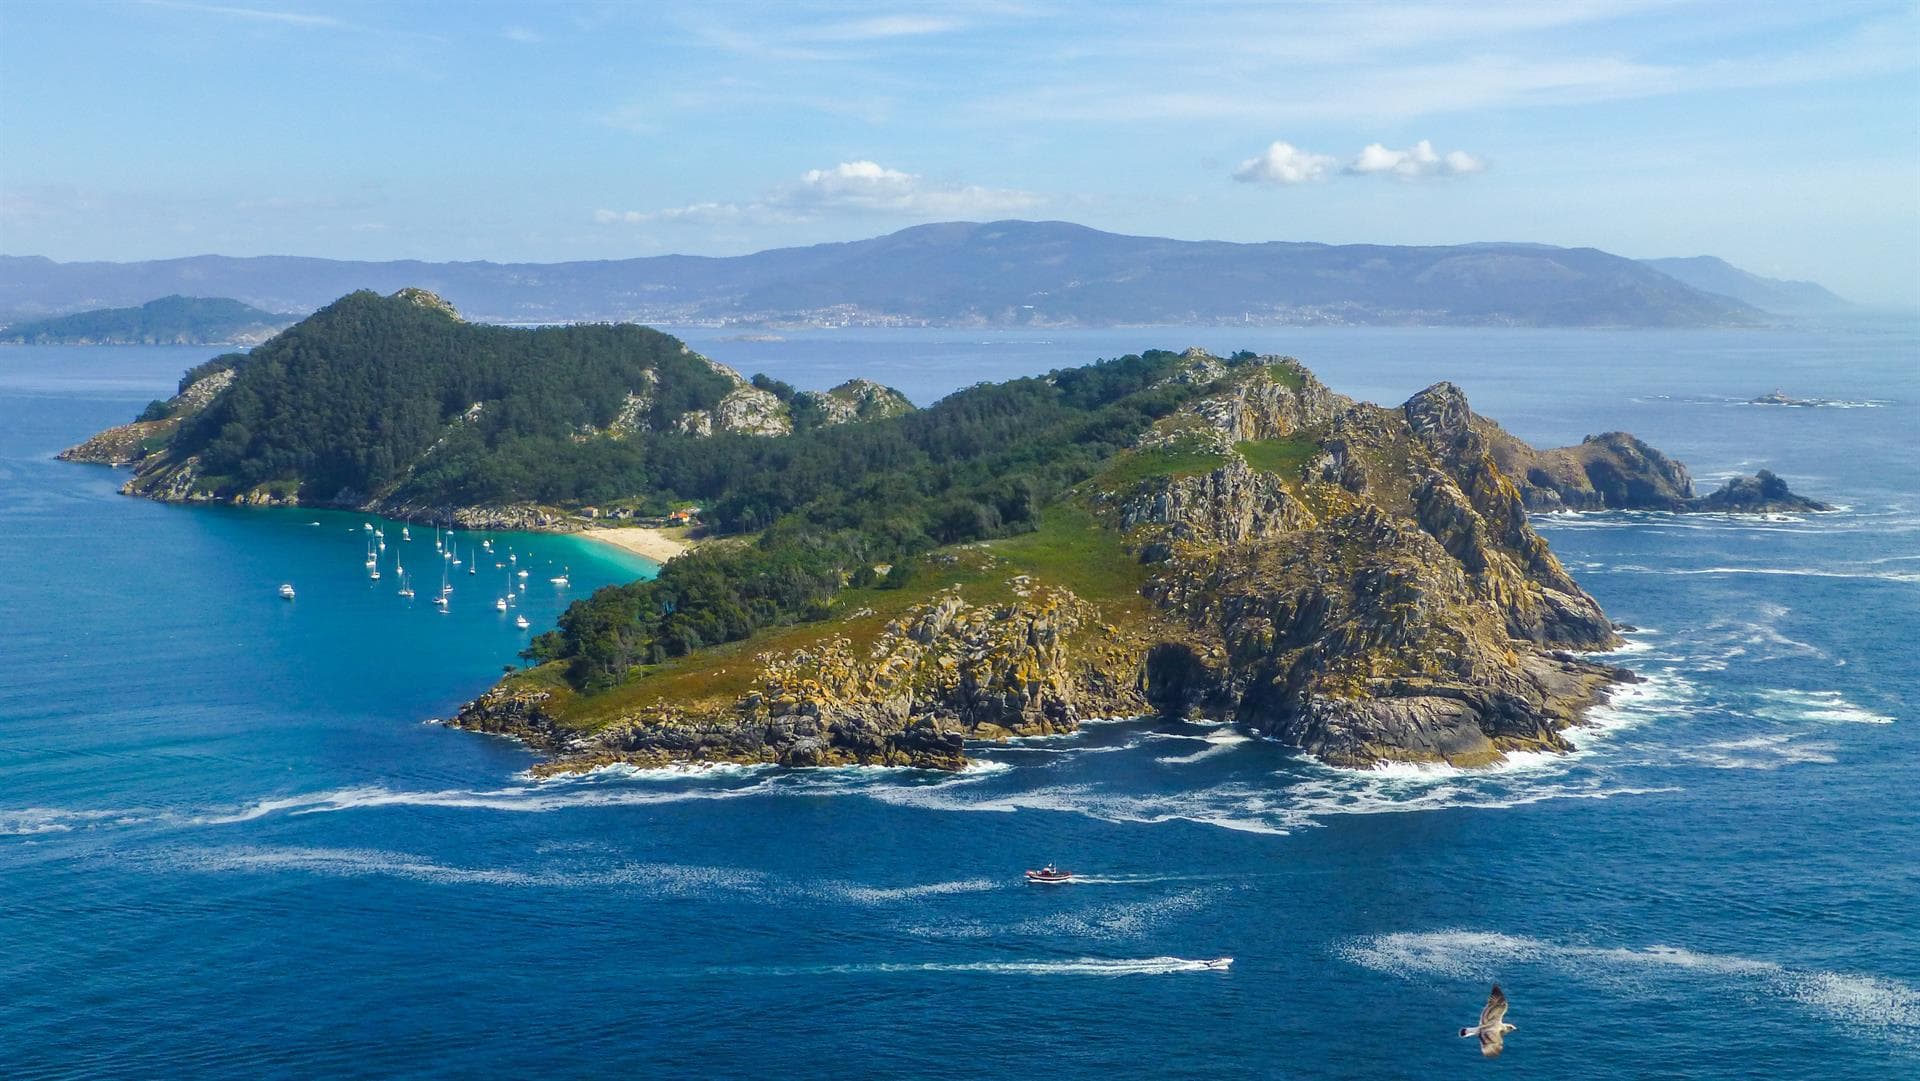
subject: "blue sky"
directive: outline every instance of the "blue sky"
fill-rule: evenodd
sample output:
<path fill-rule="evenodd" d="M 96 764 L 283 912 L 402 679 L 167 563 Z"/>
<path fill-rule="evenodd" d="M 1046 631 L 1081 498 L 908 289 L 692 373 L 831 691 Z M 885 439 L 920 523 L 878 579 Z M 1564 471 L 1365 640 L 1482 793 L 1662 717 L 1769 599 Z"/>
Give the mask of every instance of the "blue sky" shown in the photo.
<path fill-rule="evenodd" d="M 0 251 L 68 259 L 141 259 L 201 253 L 546 261 L 680 252 L 722 254 L 878 234 L 925 220 L 1059 218 L 1117 231 L 1194 238 L 1402 243 L 1520 240 L 1599 247 L 1630 256 L 1716 254 L 1762 274 L 1811 278 L 1864 302 L 1920 304 L 1920 8 L 1911 2 L 1743 3 L 1677 2 L 1134 4 L 1060 2 L 509 4 L 0 0 Z"/>

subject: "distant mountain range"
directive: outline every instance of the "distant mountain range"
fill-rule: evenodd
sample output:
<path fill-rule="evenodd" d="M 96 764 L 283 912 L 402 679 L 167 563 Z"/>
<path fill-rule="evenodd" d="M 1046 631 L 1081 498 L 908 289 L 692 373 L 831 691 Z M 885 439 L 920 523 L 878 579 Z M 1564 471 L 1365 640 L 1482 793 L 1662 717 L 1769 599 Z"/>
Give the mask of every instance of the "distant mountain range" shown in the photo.
<path fill-rule="evenodd" d="M 1656 258 L 1640 262 L 1697 289 L 1733 298 L 1765 311 L 1782 314 L 1809 314 L 1834 312 L 1854 307 L 1851 303 L 1814 282 L 1766 278 L 1740 269 L 1714 256 L 1696 256 L 1687 258 Z"/>
<path fill-rule="evenodd" d="M 293 317 L 278 315 L 232 299 L 170 295 L 135 307 L 99 309 L 15 324 L 0 329 L 0 343 L 29 344 L 136 344 L 149 345 L 258 344 L 295 321 Z"/>
<path fill-rule="evenodd" d="M 413 285 L 439 293 L 476 320 L 504 322 L 630 321 L 754 325 L 915 325 L 1318 324 L 1582 326 L 1748 326 L 1770 321 L 1766 300 L 1819 288 L 1758 278 L 1714 260 L 1678 260 L 1672 269 L 1593 250 L 1507 242 L 1429 247 L 1189 241 L 1112 234 L 1069 223 L 1004 221 L 921 225 L 869 240 L 773 250 L 727 258 L 676 256 L 544 264 L 357 262 L 307 258 L 206 256 L 132 263 L 58 263 L 41 257 L 0 257 L 0 310 L 43 313 L 131 303 L 182 290 L 231 296 L 268 309 L 311 311 L 356 288 L 393 291 Z"/>

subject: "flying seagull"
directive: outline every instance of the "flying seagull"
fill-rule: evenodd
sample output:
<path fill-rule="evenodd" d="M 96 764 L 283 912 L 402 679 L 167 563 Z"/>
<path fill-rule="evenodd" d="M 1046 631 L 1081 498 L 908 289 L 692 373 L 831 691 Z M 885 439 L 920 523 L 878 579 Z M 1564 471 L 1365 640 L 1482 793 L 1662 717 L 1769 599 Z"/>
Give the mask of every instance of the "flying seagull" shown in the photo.
<path fill-rule="evenodd" d="M 1503 1050 L 1504 1034 L 1517 1030 L 1515 1026 L 1503 1022 L 1508 1008 L 1508 1000 L 1499 985 L 1494 984 L 1481 1013 L 1478 1026 L 1470 1028 L 1461 1028 L 1459 1034 L 1462 1038 L 1478 1037 L 1482 1055 L 1489 1058 L 1499 1056 Z"/>

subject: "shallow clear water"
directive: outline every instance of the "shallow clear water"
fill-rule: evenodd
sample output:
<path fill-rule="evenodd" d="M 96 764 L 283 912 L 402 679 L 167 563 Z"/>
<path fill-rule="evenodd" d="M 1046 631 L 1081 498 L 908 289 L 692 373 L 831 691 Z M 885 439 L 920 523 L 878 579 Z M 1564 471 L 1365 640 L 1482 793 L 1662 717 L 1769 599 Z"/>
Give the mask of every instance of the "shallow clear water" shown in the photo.
<path fill-rule="evenodd" d="M 163 507 L 117 496 L 112 471 L 49 461 L 51 453 L 159 396 L 202 349 L 0 349 L 0 822 L 0 1077 L 896 1075 L 988 1079 L 1034 1068 L 1069 1077 L 1447 1077 L 1487 1068 L 1454 1032 L 1500 979 L 1519 1027 L 1498 1067 L 1532 1076 L 1901 1077 L 1920 1065 L 1920 811 L 1914 802 L 1920 684 L 1910 645 L 1920 627 L 1920 353 L 1911 325 L 1768 333 L 1153 329 L 1048 335 L 846 332 L 747 344 L 688 337 L 712 356 L 813 387 L 871 373 L 925 401 L 955 386 L 1153 346 L 1291 351 L 1340 389 L 1393 402 L 1442 377 L 1523 437 L 1552 445 L 1623 427 L 1684 458 L 1701 477 L 1768 466 L 1847 511 L 1774 521 L 1614 514 L 1543 520 L 1555 550 L 1612 615 L 1645 628 L 1619 658 L 1650 678 L 1579 737 L 1580 753 L 1488 771 L 1334 772 L 1230 729 L 1139 721 L 1094 725 L 1071 737 L 980 749 L 981 768 L 953 777 L 898 771 L 611 773 L 535 785 L 515 744 L 423 724 L 483 687 L 525 640 L 490 607 L 500 583 L 456 573 L 450 614 L 424 603 L 439 581 L 429 538 L 405 553 L 422 595 L 412 607 L 366 578 L 359 516 Z M 641 569 L 580 541 L 502 536 L 536 562 L 521 607 L 543 628 L 569 596 Z M 1772 410 L 1736 404 L 1773 386 L 1862 406 Z M 1021 886 L 1018 872 L 1051 859 L 1089 877 L 1065 888 Z M 546 583 L 548 560 L 572 568 L 569 593 Z M 1194 960 L 1225 955 L 1230 972 L 1197 971 Z"/>

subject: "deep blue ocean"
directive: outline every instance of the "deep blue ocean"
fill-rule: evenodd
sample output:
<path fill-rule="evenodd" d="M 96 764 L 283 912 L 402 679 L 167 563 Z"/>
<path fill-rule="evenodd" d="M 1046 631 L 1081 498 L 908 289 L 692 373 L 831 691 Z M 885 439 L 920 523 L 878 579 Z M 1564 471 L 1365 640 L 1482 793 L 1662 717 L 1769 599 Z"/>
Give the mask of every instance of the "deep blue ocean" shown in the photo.
<path fill-rule="evenodd" d="M 1578 735 L 1579 752 L 1487 770 L 1334 771 L 1224 727 L 1131 720 L 979 751 L 980 767 L 954 776 L 894 770 L 613 773 L 536 783 L 517 744 L 428 724 L 483 688 L 572 596 L 647 569 L 585 541 L 501 533 L 491 539 L 532 571 L 509 614 L 493 609 L 510 568 L 453 569 L 448 613 L 427 602 L 441 581 L 431 533 L 386 522 L 381 581 L 366 577 L 366 518 L 336 513 L 167 507 L 115 495 L 120 473 L 52 461 L 55 451 L 134 413 L 212 349 L 0 348 L 0 1078 L 1003 1078 L 1908 1077 L 1920 1072 L 1920 329 L 1911 321 L 1758 332 L 1166 329 L 1071 332 L 840 331 L 750 343 L 684 330 L 703 353 L 812 388 L 867 374 L 927 402 L 955 387 L 1158 346 L 1297 354 L 1337 390 L 1391 403 L 1443 378 L 1524 439 L 1553 446 L 1624 428 L 1688 462 L 1702 483 L 1768 466 L 1840 512 L 1764 519 L 1615 514 L 1542 519 L 1555 551 L 1613 617 L 1641 627 L 1617 659 L 1648 677 Z M 1507 1055 L 1489 1064 L 1456 1035 L 1496 979 L 1512 999 Z M 1085 876 L 1067 887 L 1026 887 L 1019 872 L 1050 859 Z M 1814 409 L 1740 405 L 1774 387 L 1831 403 Z M 396 596 L 395 556 L 414 572 L 415 601 Z"/>

